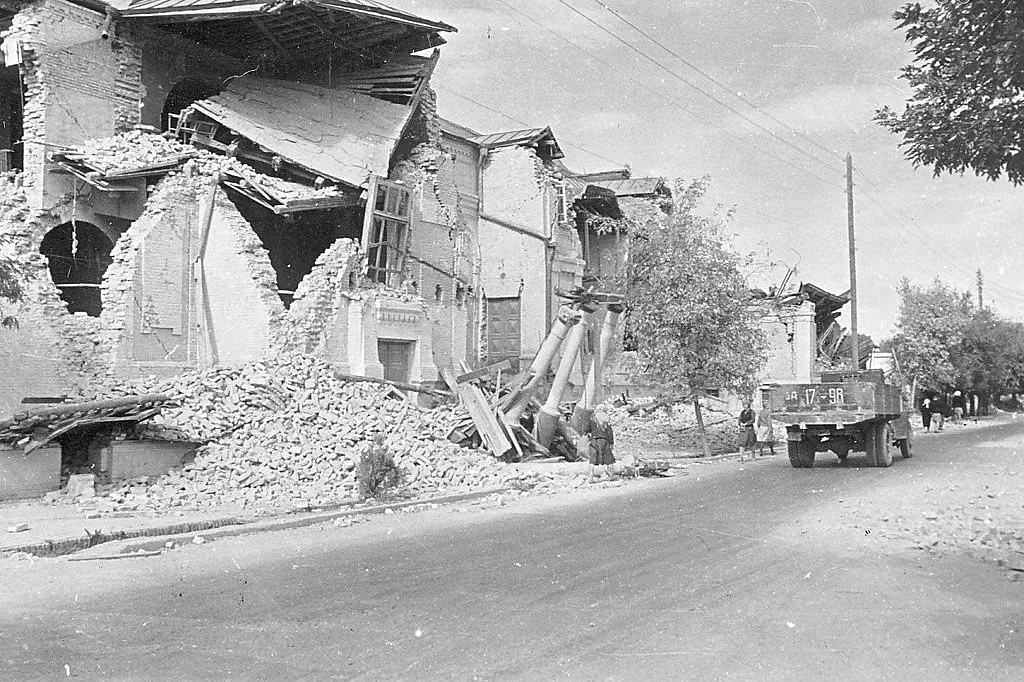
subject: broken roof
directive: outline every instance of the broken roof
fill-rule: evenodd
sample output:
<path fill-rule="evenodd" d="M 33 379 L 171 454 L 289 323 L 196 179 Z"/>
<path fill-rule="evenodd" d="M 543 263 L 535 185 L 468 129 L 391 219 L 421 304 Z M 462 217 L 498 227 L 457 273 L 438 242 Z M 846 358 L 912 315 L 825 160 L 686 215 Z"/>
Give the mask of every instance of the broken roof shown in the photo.
<path fill-rule="evenodd" d="M 666 184 L 663 178 L 657 177 L 649 177 L 645 178 L 634 178 L 596 181 L 590 182 L 588 184 L 610 190 L 618 197 L 637 196 L 648 196 L 663 193 L 666 189 Z"/>
<path fill-rule="evenodd" d="M 564 156 L 550 127 L 546 127 L 504 132 L 477 136 L 469 140 L 485 149 L 491 149 L 512 146 L 528 146 L 536 148 L 543 158 L 554 159 L 564 158 Z"/>
<path fill-rule="evenodd" d="M 233 79 L 226 90 L 217 96 L 194 103 L 191 108 L 275 154 L 318 175 L 355 187 L 365 186 L 371 175 L 387 175 L 391 155 L 413 112 L 413 107 L 396 104 L 354 92 L 252 77 Z"/>
<path fill-rule="evenodd" d="M 384 62 L 391 52 L 402 51 L 408 53 L 444 44 L 438 33 L 457 30 L 444 22 L 427 19 L 373 0 L 113 0 L 102 4 L 111 8 L 114 14 L 126 19 L 160 26 L 238 58 L 261 60 L 264 55 L 274 54 L 292 61 L 306 61 L 336 53 L 358 54 L 375 62 Z M 81 4 L 101 4 L 91 0 L 75 0 Z"/>
<path fill-rule="evenodd" d="M 430 57 L 414 56 L 393 59 L 387 65 L 377 68 L 346 72 L 335 77 L 332 82 L 332 86 L 349 90 L 399 104 L 413 105 L 418 102 L 436 66 L 440 53 L 435 49 Z"/>

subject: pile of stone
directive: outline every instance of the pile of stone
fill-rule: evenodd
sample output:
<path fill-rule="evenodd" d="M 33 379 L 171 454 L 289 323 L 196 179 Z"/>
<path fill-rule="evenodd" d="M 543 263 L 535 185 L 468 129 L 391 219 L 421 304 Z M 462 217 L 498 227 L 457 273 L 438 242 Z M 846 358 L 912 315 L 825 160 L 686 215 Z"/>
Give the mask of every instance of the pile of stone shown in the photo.
<path fill-rule="evenodd" d="M 91 139 L 62 154 L 64 158 L 79 161 L 94 170 L 104 174 L 115 173 L 119 175 L 157 166 L 176 165 L 185 159 L 197 155 L 198 150 L 173 139 L 169 139 L 154 133 L 138 130 L 134 130 L 110 137 Z"/>
<path fill-rule="evenodd" d="M 688 401 L 670 405 L 661 406 L 651 411 L 639 410 L 632 413 L 625 406 L 610 408 L 609 419 L 613 426 L 617 451 L 646 453 L 655 452 L 666 454 L 697 455 L 702 451 L 694 409 Z M 710 448 L 714 455 L 736 451 L 737 415 L 717 410 L 704 410 L 705 425 Z"/>
<path fill-rule="evenodd" d="M 140 383 L 174 397 L 178 407 L 167 408 L 146 427 L 148 436 L 187 438 L 207 442 L 198 451 L 193 462 L 144 485 L 135 480 L 107 493 L 111 503 L 137 510 L 230 507 L 255 511 L 323 507 L 352 500 L 358 493 L 356 471 L 361 456 L 379 434 L 405 479 L 399 494 L 415 497 L 431 494 L 475 491 L 506 486 L 531 488 L 542 484 L 547 490 L 574 486 L 572 476 L 521 476 L 483 451 L 465 450 L 446 439 L 453 418 L 451 406 L 422 409 L 388 386 L 338 380 L 330 366 L 303 355 L 294 356 Z M 134 392 L 143 388 L 138 383 L 120 388 Z"/>

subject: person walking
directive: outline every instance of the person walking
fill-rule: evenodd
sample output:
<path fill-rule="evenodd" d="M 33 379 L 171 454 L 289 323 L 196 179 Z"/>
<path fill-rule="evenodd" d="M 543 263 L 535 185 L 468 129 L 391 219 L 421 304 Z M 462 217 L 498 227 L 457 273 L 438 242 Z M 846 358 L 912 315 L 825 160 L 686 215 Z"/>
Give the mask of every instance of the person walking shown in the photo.
<path fill-rule="evenodd" d="M 763 409 L 758 413 L 756 423 L 756 440 L 758 448 L 758 456 L 764 456 L 764 449 L 767 445 L 771 455 L 775 456 L 774 447 L 774 439 L 772 413 L 769 403 L 766 399 L 763 403 Z"/>
<path fill-rule="evenodd" d="M 738 437 L 739 457 L 739 462 L 745 462 L 747 458 L 746 453 L 748 448 L 753 448 L 756 443 L 755 422 L 756 416 L 755 412 L 751 409 L 751 401 L 743 401 L 743 409 L 738 417 L 739 431 Z M 752 449 L 750 454 L 753 456 Z"/>
<path fill-rule="evenodd" d="M 939 392 L 931 401 L 931 421 L 935 426 L 935 432 L 941 432 L 943 428 L 943 424 L 946 410 L 948 409 L 944 395 Z"/>
<path fill-rule="evenodd" d="M 956 424 L 961 424 L 964 415 L 966 403 L 961 391 L 955 390 L 951 400 L 951 405 L 953 413 L 953 422 Z"/>
<path fill-rule="evenodd" d="M 926 432 L 930 432 L 931 420 L 931 398 L 926 396 L 921 401 L 919 408 L 922 420 L 922 425 L 925 431 Z"/>

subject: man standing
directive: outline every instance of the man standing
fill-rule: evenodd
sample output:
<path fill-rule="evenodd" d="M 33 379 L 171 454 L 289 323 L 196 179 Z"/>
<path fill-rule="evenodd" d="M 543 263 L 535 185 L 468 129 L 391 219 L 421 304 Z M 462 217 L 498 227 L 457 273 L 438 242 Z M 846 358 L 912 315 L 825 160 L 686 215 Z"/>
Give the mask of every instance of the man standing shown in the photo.
<path fill-rule="evenodd" d="M 613 429 L 609 421 L 607 407 L 603 404 L 597 406 L 591 418 L 588 431 L 589 435 L 589 459 L 592 479 L 596 476 L 598 467 L 604 467 L 608 478 L 612 477 L 611 466 L 615 461 L 613 450 L 614 440 Z"/>
<path fill-rule="evenodd" d="M 755 422 L 756 415 L 751 408 L 751 401 L 743 401 L 743 409 L 738 417 L 739 431 L 738 437 L 739 459 L 740 462 L 746 462 L 746 452 L 747 448 L 753 448 L 756 443 Z"/>
<path fill-rule="evenodd" d="M 956 390 L 953 394 L 951 405 L 953 412 L 953 422 L 959 425 L 964 415 L 965 407 L 965 400 L 960 390 Z"/>

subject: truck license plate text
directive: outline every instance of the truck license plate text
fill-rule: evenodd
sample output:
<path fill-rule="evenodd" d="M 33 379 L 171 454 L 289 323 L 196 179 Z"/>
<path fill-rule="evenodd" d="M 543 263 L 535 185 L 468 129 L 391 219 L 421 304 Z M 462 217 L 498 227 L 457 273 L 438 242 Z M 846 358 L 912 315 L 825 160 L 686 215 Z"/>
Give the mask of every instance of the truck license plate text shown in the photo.
<path fill-rule="evenodd" d="M 821 402 L 826 402 L 834 404 L 840 404 L 844 403 L 844 389 L 841 387 L 831 387 L 827 389 L 807 388 L 802 390 L 803 396 L 800 391 L 791 391 L 786 397 L 787 402 L 798 402 L 809 405 L 813 404 L 820 398 Z"/>

